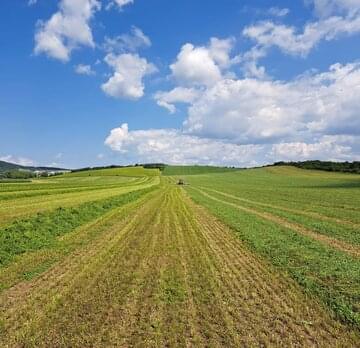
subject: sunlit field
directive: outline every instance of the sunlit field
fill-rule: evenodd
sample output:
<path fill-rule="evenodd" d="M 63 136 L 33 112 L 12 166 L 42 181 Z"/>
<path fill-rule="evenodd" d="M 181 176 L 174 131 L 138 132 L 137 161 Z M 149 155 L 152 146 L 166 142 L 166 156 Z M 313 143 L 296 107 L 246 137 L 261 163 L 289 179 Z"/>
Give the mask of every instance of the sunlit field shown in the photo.
<path fill-rule="evenodd" d="M 0 346 L 5 347 L 77 347 L 144 346 L 148 347 L 255 346 L 338 346 L 355 347 L 359 344 L 360 254 L 358 230 L 360 226 L 360 178 L 356 175 L 320 172 L 286 167 L 274 167 L 246 170 L 210 167 L 167 167 L 164 171 L 135 168 L 91 170 L 25 182 L 0 184 Z"/>

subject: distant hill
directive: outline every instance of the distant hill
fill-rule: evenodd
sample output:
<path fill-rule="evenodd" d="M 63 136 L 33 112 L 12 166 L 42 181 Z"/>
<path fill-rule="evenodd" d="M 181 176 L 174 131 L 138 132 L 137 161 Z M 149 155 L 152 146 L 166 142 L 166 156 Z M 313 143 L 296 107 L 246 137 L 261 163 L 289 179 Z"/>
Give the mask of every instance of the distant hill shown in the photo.
<path fill-rule="evenodd" d="M 28 166 L 24 166 L 13 163 L 8 162 L 4 161 L 0 161 L 0 172 L 4 172 L 11 171 L 19 170 L 38 171 L 61 171 L 66 170 L 66 169 L 54 167 L 42 167 Z"/>
<path fill-rule="evenodd" d="M 124 167 L 116 166 L 103 167 L 89 168 L 85 168 L 77 170 L 74 170 L 70 173 L 66 173 L 65 176 L 76 177 L 99 176 L 131 176 L 129 177 L 157 176 L 161 174 L 158 168 L 146 168 L 139 166 L 128 166 Z"/>
<path fill-rule="evenodd" d="M 335 162 L 329 161 L 309 160 L 311 161 L 293 162 L 278 162 L 274 163 L 274 166 L 292 166 L 303 169 L 321 170 L 326 171 L 335 172 L 339 172 L 356 173 L 360 174 L 360 161 L 348 162 Z"/>

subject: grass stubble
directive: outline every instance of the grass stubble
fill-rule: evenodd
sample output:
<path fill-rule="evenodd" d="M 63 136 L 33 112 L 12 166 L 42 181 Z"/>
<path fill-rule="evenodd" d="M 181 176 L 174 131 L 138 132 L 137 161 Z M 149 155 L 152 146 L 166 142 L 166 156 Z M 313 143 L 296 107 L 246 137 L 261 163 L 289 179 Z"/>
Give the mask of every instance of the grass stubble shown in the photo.
<path fill-rule="evenodd" d="M 296 283 L 248 250 L 232 231 L 202 208 L 196 205 L 189 199 L 181 188 L 166 183 L 125 213 L 116 211 L 93 227 L 101 232 L 66 256 L 46 272 L 27 282 L 22 282 L 0 294 L 1 325 L 0 346 L 5 347 L 133 347 L 180 347 L 297 346 L 301 347 L 322 346 L 355 347 L 359 342 L 357 333 L 333 319 L 323 306 L 302 291 Z M 91 226 L 78 235 L 79 240 L 91 232 Z M 77 238 L 67 234 L 64 238 Z"/>

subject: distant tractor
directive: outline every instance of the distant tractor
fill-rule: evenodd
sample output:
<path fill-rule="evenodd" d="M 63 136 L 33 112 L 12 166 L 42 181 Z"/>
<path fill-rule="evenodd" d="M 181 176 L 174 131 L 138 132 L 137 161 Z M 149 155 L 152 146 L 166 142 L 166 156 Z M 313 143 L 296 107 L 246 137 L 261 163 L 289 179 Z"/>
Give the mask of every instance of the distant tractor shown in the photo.
<path fill-rule="evenodd" d="M 186 185 L 185 181 L 183 179 L 179 179 L 177 183 L 177 185 Z"/>

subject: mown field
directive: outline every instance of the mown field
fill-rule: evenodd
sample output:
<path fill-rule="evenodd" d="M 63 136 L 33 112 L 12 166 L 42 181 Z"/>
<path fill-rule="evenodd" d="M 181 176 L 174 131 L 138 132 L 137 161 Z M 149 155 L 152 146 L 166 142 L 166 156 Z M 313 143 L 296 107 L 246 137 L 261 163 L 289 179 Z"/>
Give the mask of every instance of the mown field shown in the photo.
<path fill-rule="evenodd" d="M 185 166 L 165 166 L 164 170 L 163 171 L 163 175 L 167 176 L 178 175 L 196 175 L 200 174 L 221 173 L 238 171 L 237 169 L 233 168 L 222 167 L 210 166 L 187 166 L 183 165 Z"/>
<path fill-rule="evenodd" d="M 327 173 L 284 167 L 236 171 L 173 167 L 166 173 L 138 168 L 81 172 L 30 182 L 0 184 L 0 347 L 314 347 L 358 347 L 360 343 L 359 329 L 360 271 L 359 257 L 360 195 L 360 177 L 355 175 Z M 181 177 L 188 184 L 181 187 L 174 183 Z"/>

